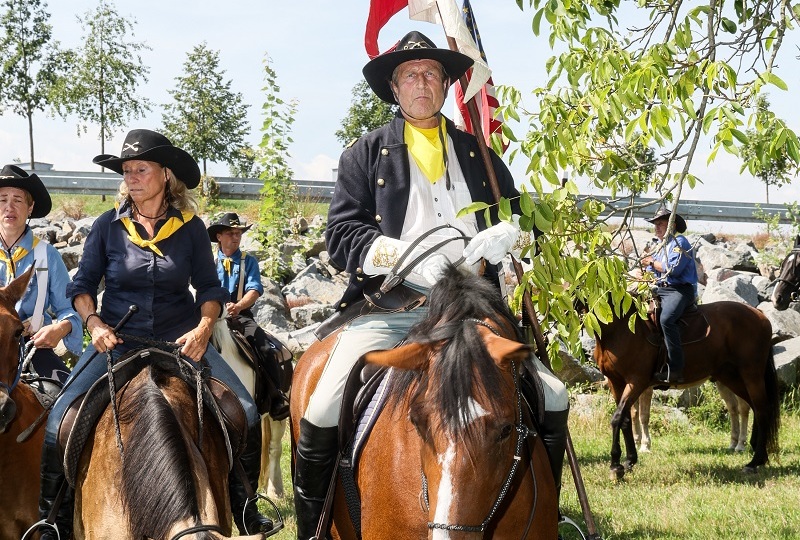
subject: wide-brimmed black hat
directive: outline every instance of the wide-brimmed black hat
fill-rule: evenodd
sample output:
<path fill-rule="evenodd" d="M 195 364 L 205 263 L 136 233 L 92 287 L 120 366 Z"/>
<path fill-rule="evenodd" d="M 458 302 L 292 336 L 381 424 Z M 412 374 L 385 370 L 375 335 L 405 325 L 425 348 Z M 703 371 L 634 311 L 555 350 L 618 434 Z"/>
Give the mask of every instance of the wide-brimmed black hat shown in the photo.
<path fill-rule="evenodd" d="M 30 174 L 17 166 L 13 165 L 5 165 L 0 172 L 0 187 L 12 187 L 24 190 L 31 194 L 34 204 L 30 217 L 35 218 L 41 218 L 46 216 L 50 211 L 52 207 L 52 202 L 49 193 L 40 178 L 35 174 Z"/>
<path fill-rule="evenodd" d="M 658 220 L 664 218 L 668 219 L 671 215 L 671 211 L 665 206 L 660 206 L 657 210 L 654 216 L 646 221 L 653 223 Z M 676 213 L 675 218 L 675 229 L 678 233 L 682 233 L 686 231 L 687 227 L 686 222 L 683 217 Z"/>
<path fill-rule="evenodd" d="M 251 228 L 252 224 L 244 226 L 237 213 L 229 212 L 222 215 L 214 221 L 212 223 L 207 229 L 210 238 L 212 242 L 217 242 L 216 234 L 223 232 L 228 228 L 238 229 L 245 232 Z"/>
<path fill-rule="evenodd" d="M 96 156 L 93 160 L 94 163 L 110 169 L 122 175 L 122 164 L 127 161 L 132 160 L 152 161 L 171 169 L 177 179 L 181 180 L 190 189 L 195 188 L 199 183 L 201 176 L 199 166 L 189 153 L 173 145 L 168 138 L 157 132 L 145 129 L 137 129 L 129 132 L 126 137 L 119 157 L 106 154 Z"/>
<path fill-rule="evenodd" d="M 393 49 L 378 56 L 367 63 L 362 71 L 367 82 L 376 95 L 384 101 L 393 104 L 397 104 L 390 85 L 392 74 L 399 65 L 410 60 L 429 59 L 439 62 L 452 83 L 459 79 L 474 62 L 470 57 L 461 53 L 447 49 L 440 49 L 428 38 L 418 31 L 412 31 L 402 38 Z"/>

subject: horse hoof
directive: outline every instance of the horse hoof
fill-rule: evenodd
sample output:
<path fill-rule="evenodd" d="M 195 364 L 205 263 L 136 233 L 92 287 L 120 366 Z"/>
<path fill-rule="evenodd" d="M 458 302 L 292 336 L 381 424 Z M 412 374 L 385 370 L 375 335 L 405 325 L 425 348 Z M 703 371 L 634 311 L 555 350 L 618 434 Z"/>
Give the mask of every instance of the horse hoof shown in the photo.
<path fill-rule="evenodd" d="M 625 474 L 625 468 L 621 466 L 617 465 L 618 466 L 612 466 L 610 470 L 611 481 L 619 481 L 623 479 Z"/>
<path fill-rule="evenodd" d="M 624 465 L 624 471 L 628 473 L 631 473 L 633 470 L 635 463 L 627 462 Z"/>
<path fill-rule="evenodd" d="M 742 472 L 746 474 L 757 474 L 758 470 L 757 466 L 749 465 L 747 465 L 742 468 Z"/>

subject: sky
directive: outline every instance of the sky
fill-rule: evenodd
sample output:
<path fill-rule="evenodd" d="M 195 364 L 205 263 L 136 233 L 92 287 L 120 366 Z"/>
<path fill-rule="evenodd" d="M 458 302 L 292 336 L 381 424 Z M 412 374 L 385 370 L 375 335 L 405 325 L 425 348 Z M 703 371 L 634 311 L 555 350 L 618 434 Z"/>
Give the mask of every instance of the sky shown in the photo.
<path fill-rule="evenodd" d="M 296 99 L 298 103 L 289 163 L 298 179 L 330 180 L 343 146 L 334 137 L 350 105 L 353 86 L 362 79 L 361 70 L 368 59 L 363 45 L 369 0 L 345 0 L 337 2 L 318 0 L 230 0 L 224 3 L 213 0 L 141 0 L 135 3 L 116 2 L 118 13 L 135 21 L 133 40 L 145 42 L 151 49 L 142 53 L 144 63 L 150 67 L 149 81 L 141 83 L 138 91 L 155 105 L 145 119 L 133 120 L 106 145 L 106 153 L 118 155 L 128 129 L 141 128 L 160 129 L 164 104 L 171 100 L 168 90 L 180 74 L 188 52 L 201 42 L 220 52 L 221 66 L 234 91 L 242 93 L 244 102 L 250 104 L 248 119 L 252 128 L 248 141 L 256 145 L 260 138 L 264 54 L 271 58 L 283 100 Z M 552 53 L 545 37 L 536 37 L 531 30 L 532 9 L 520 10 L 514 0 L 471 0 L 495 83 L 515 86 L 526 94 L 546 81 L 545 62 Z M 89 133 L 77 136 L 77 118 L 62 119 L 41 113 L 34 117 L 36 160 L 53 164 L 58 171 L 98 171 L 90 160 L 101 151 L 96 126 L 89 126 Z M 704 165 L 710 149 L 707 143 L 701 148 L 693 173 L 704 179 L 704 184 L 689 192 L 685 189 L 681 199 L 764 202 L 764 185 L 745 173 L 740 175 L 738 160 L 721 153 L 709 168 Z M 54 37 L 66 47 L 79 47 L 83 33 L 77 17 L 96 7 L 97 0 L 49 1 Z M 7 110 L 0 118 L 0 163 L 29 159 L 27 121 Z M 379 43 L 382 52 L 410 30 L 420 30 L 440 46 L 446 45 L 441 26 L 409 20 L 404 9 L 381 31 Z M 778 72 L 792 90 L 800 87 L 800 70 L 796 44 L 785 44 Z M 800 131 L 791 92 L 774 89 L 770 94 L 773 110 L 784 117 L 794 129 Z M 800 183 L 770 190 L 770 202 L 779 203 L 800 200 Z M 523 181 L 525 164 L 518 158 L 510 167 L 519 183 Z M 209 174 L 227 177 L 229 168 L 224 164 L 209 164 Z M 447 103 L 443 112 L 452 117 L 452 104 Z"/>

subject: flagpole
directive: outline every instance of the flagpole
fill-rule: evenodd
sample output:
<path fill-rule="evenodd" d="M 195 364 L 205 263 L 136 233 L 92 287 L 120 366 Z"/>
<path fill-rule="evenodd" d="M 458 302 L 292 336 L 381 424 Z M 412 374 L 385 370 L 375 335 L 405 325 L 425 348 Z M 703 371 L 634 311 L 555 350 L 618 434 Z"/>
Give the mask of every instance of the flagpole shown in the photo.
<path fill-rule="evenodd" d="M 600 539 L 589 504 L 588 498 L 569 430 L 567 430 L 566 452 L 588 533 L 590 538 Z M 479 151 L 482 157 L 495 201 L 499 203 L 502 197 L 488 147 L 481 131 L 480 115 L 474 96 L 466 102 L 471 122 L 478 142 Z M 531 297 L 530 292 L 526 287 L 523 292 L 523 306 L 532 327 L 538 358 L 552 371 L 546 349 L 545 341 Z M 524 273 L 520 262 L 512 256 L 513 265 L 518 282 L 522 286 Z M 447 35 L 447 41 L 450 49 L 458 53 L 458 47 L 454 38 Z M 461 77 L 460 82 L 465 91 L 469 85 L 465 74 Z"/>

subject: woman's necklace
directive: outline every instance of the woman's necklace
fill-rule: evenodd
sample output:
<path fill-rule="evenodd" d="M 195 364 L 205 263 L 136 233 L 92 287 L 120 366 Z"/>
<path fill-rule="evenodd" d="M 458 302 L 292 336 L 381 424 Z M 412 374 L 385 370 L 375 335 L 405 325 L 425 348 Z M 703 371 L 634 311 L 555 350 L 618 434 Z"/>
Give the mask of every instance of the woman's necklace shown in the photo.
<path fill-rule="evenodd" d="M 157 220 L 165 216 L 168 210 L 168 206 L 166 203 L 162 203 L 164 206 L 164 211 L 159 214 L 155 216 L 148 216 L 142 213 L 136 204 L 132 202 L 132 206 L 137 215 L 144 218 L 152 220 Z"/>

